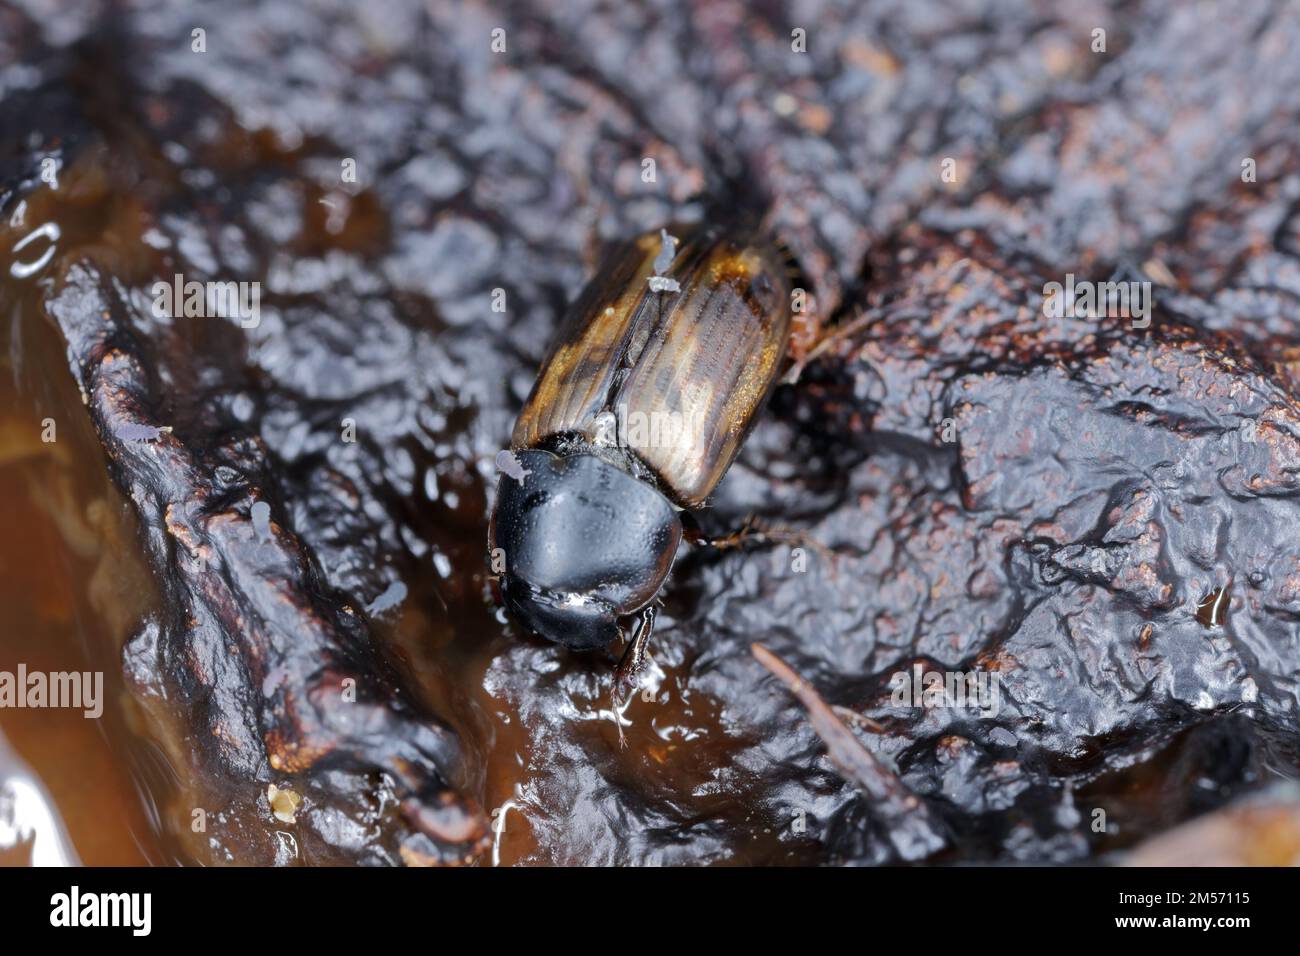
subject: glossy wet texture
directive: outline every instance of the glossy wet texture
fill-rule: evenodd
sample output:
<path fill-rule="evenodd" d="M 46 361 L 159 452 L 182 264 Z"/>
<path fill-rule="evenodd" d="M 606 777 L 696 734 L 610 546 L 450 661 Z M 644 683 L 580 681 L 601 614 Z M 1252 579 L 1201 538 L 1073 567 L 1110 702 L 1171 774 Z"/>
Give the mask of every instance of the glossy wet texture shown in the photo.
<path fill-rule="evenodd" d="M 1300 14 L 1288 3 L 1070 5 L 1069 16 L 1018 3 L 589 6 L 566 2 L 513 5 L 228 3 L 218 19 L 159 2 L 71 14 L 37 1 L 0 6 L 0 191 L 6 447 L 31 447 L 47 415 L 59 421 L 59 450 L 5 454 L 3 483 L 16 526 L 0 553 L 34 579 L 0 641 L 1 665 L 49 648 L 48 662 L 100 661 L 126 675 L 99 738 L 0 711 L 0 727 L 54 795 L 81 856 L 99 862 L 878 863 L 903 857 L 878 807 L 840 776 L 800 704 L 750 653 L 756 640 L 781 657 L 925 807 L 947 860 L 1072 861 L 1105 855 L 1297 773 L 1300 418 L 1291 354 L 1300 333 L 1295 121 L 1300 112 Z M 496 465 L 555 327 L 607 242 L 726 208 L 762 208 L 840 332 L 818 348 L 798 384 L 781 388 L 704 517 L 709 532 L 726 533 L 751 513 L 812 535 L 819 546 L 681 553 L 659 617 L 646 693 L 630 703 L 625 751 L 608 708 L 613 654 L 580 656 L 522 634 L 492 603 L 485 547 Z M 917 663 L 999 674 L 1003 704 L 993 719 L 892 704 L 890 676 Z M 1152 324 L 1043 316 L 1043 286 L 1068 274 L 1152 280 Z M 157 315 L 151 286 L 175 275 L 262 283 L 259 322 Z M 86 795 L 62 776 L 81 753 L 115 820 L 86 831 Z M 266 796 L 269 784 L 304 796 L 291 825 L 275 818 Z M 48 467 L 71 475 L 67 499 L 37 517 L 36 500 L 57 487 Z M 97 499 L 115 521 L 73 523 Z M 809 53 L 791 54 L 790 30 L 805 26 Z M 39 177 L 48 157 L 58 159 L 58 190 Z M 490 30 L 505 25 L 507 53 L 490 52 Z M 1093 26 L 1107 28 L 1108 53 L 1091 52 Z M 94 576 L 94 554 L 113 554 L 109 578 Z M 194 27 L 206 27 L 206 53 L 191 52 Z M 1200 604 L 1225 595 L 1208 626 Z"/>
<path fill-rule="evenodd" d="M 537 447 L 560 436 L 577 433 L 597 442 L 614 442 L 633 451 L 665 494 L 684 508 L 701 508 L 733 462 L 783 370 L 791 318 L 791 282 L 774 249 L 758 240 L 757 226 L 686 231 L 680 249 L 661 258 L 662 240 L 652 232 L 606 258 L 561 325 L 541 367 L 537 383 L 520 412 L 512 437 L 515 447 Z M 674 291 L 656 292 L 649 283 L 660 274 L 676 285 Z"/>
<path fill-rule="evenodd" d="M 538 634 L 579 652 L 607 648 L 619 641 L 618 619 L 640 610 L 652 601 L 666 577 L 681 541 L 681 525 L 673 506 L 655 488 L 591 453 L 559 456 L 543 450 L 527 449 L 514 453 L 523 473 L 522 480 L 504 475 L 497 487 L 498 498 L 491 525 L 492 562 L 498 565 L 501 594 L 521 622 Z"/>

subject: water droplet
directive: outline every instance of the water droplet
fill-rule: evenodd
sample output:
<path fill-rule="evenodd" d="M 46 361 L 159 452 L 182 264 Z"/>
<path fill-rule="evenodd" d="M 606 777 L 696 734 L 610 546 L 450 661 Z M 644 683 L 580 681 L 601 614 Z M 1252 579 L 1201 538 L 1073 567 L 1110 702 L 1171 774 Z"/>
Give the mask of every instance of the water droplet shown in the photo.
<path fill-rule="evenodd" d="M 1230 587 L 1221 587 L 1212 591 L 1198 603 L 1196 610 L 1196 619 L 1206 627 L 1214 627 L 1220 625 L 1226 618 L 1230 602 Z"/>
<path fill-rule="evenodd" d="M 26 279 L 40 272 L 52 259 L 56 250 L 56 244 L 60 236 L 59 227 L 54 223 L 47 223 L 34 230 L 15 244 L 12 250 L 15 258 L 10 267 L 10 272 L 13 277 L 19 279 Z M 17 260 L 17 254 L 42 238 L 46 239 L 49 243 L 43 254 L 36 259 L 25 262 Z"/>

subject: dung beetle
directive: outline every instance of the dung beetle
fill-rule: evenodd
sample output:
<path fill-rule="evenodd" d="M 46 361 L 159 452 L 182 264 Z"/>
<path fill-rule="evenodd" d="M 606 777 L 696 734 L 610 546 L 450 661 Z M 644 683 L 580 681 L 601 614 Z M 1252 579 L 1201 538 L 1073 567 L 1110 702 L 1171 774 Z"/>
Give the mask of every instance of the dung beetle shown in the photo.
<path fill-rule="evenodd" d="M 635 632 L 619 665 L 615 701 L 640 670 L 654 621 L 654 600 L 672 568 L 682 536 L 703 540 L 689 512 L 703 504 L 733 462 L 778 378 L 791 326 L 791 281 L 786 262 L 774 246 L 712 226 L 688 232 L 680 245 L 667 231 L 647 234 L 616 249 L 564 319 L 515 426 L 510 451 L 498 457 L 503 468 L 488 536 L 505 605 L 516 619 L 541 636 L 579 652 L 606 647 L 622 634 L 620 622 L 637 615 Z"/>

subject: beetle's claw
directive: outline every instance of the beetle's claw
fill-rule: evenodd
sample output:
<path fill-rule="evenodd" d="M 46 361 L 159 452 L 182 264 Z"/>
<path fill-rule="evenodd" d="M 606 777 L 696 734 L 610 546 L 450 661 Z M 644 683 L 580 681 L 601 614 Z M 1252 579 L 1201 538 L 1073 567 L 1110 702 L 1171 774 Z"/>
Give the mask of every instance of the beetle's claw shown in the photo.
<path fill-rule="evenodd" d="M 627 743 L 624 727 L 624 712 L 635 688 L 635 683 L 629 685 L 625 674 L 620 673 L 616 674 L 611 692 L 613 717 L 617 730 L 620 750 L 626 749 Z"/>
<path fill-rule="evenodd" d="M 641 619 L 626 649 L 615 670 L 611 695 L 621 746 L 627 746 L 622 724 L 622 712 L 640 684 L 640 679 L 647 657 L 647 649 L 657 610 L 652 606 L 641 612 Z"/>

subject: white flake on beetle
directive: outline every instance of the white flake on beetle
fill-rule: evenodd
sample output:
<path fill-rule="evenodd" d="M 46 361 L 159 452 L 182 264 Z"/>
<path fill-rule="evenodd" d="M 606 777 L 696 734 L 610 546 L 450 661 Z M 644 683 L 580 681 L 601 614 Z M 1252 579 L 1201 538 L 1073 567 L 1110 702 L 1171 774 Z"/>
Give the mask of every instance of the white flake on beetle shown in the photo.
<path fill-rule="evenodd" d="M 651 276 L 648 281 L 651 292 L 676 292 L 680 291 L 680 284 L 675 280 L 670 278 L 658 276 Z"/>
<path fill-rule="evenodd" d="M 496 455 L 495 464 L 499 471 L 518 482 L 522 482 L 532 471 L 523 467 L 521 463 L 510 450 L 502 450 Z"/>
<path fill-rule="evenodd" d="M 648 279 L 649 287 L 652 292 L 680 292 L 680 284 L 675 280 L 665 276 L 676 255 L 676 250 L 679 240 L 664 229 L 660 230 L 661 245 L 653 264 L 655 275 Z"/>
<path fill-rule="evenodd" d="M 592 425 L 589 431 L 589 435 L 594 443 L 603 446 L 617 446 L 617 418 L 613 412 L 606 410 L 596 415 L 592 421 Z"/>

